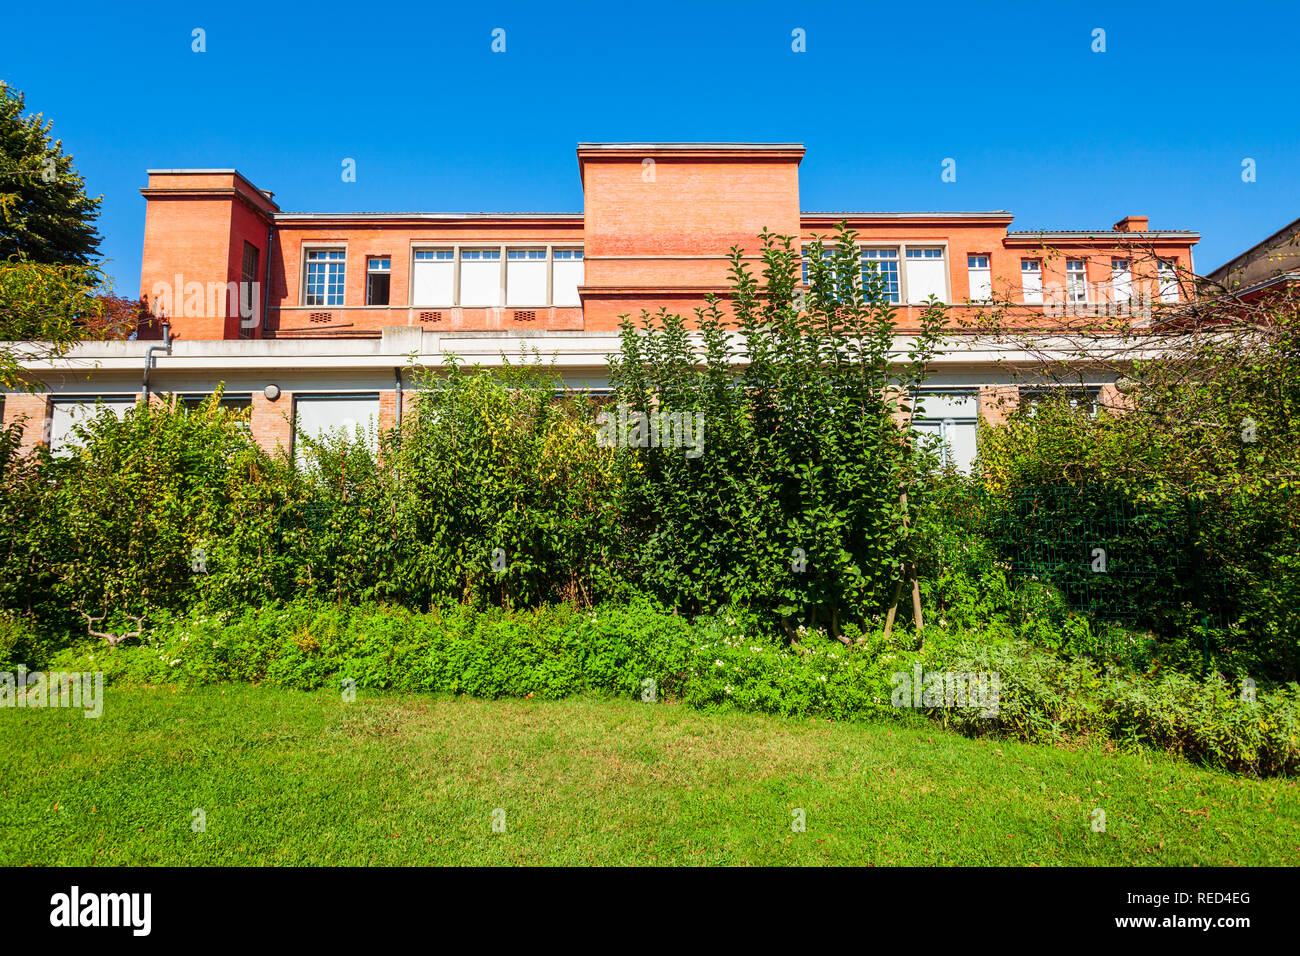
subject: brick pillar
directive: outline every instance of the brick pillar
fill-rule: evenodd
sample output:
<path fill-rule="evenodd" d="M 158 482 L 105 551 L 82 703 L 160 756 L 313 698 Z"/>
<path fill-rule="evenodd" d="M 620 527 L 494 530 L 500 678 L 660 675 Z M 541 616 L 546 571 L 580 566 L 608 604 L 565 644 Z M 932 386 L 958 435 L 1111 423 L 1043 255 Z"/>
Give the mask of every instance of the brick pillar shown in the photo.
<path fill-rule="evenodd" d="M 895 401 L 898 406 L 891 416 L 898 427 L 905 430 L 910 426 L 911 419 L 915 411 L 916 400 L 904 391 L 892 386 L 887 386 L 882 393 L 883 401 Z"/>
<path fill-rule="evenodd" d="M 393 389 L 379 392 L 378 429 L 380 434 L 393 430 L 396 424 L 397 391 Z M 404 401 L 403 414 L 407 410 Z"/>
<path fill-rule="evenodd" d="M 1017 409 L 1019 404 L 1019 390 L 1018 386 L 1002 385 L 980 386 L 978 394 L 978 414 L 988 425 L 996 425 L 1004 423 L 1009 415 Z"/>
<path fill-rule="evenodd" d="M 1099 410 L 1112 414 L 1123 414 L 1133 407 L 1131 399 L 1112 383 L 1101 386 L 1098 398 Z"/>
<path fill-rule="evenodd" d="M 273 401 L 269 400 L 262 391 L 253 391 L 252 396 L 250 427 L 253 439 L 267 454 L 275 454 L 279 448 L 287 454 L 292 453 L 293 431 L 294 398 L 292 393 L 283 392 Z"/>
<path fill-rule="evenodd" d="M 38 447 L 48 446 L 48 424 L 51 420 L 51 402 L 49 396 L 44 394 L 14 393 L 6 393 L 4 397 L 3 423 L 5 427 L 21 423 L 23 431 L 19 450 L 21 454 L 26 454 Z"/>

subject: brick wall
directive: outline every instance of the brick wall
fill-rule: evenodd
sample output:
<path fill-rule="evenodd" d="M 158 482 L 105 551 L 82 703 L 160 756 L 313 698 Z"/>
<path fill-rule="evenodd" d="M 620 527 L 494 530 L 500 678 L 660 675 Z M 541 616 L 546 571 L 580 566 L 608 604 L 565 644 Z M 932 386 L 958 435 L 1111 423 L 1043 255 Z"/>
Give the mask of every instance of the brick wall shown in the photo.
<path fill-rule="evenodd" d="M 26 454 L 34 449 L 48 444 L 47 424 L 50 420 L 51 406 L 49 396 L 44 394 L 5 393 L 4 400 L 3 423 L 5 427 L 22 422 L 23 432 L 19 453 Z"/>
<path fill-rule="evenodd" d="M 980 387 L 978 395 L 978 415 L 988 424 L 993 425 L 1002 424 L 1019 406 L 1019 390 L 1017 386 L 992 385 Z"/>
<path fill-rule="evenodd" d="M 1098 398 L 1099 410 L 1113 414 L 1121 414 L 1132 409 L 1133 404 L 1130 398 L 1119 390 L 1114 383 L 1101 386 Z"/>
<path fill-rule="evenodd" d="M 293 429 L 294 399 L 291 392 L 282 392 L 275 401 L 270 401 L 260 390 L 252 393 L 250 424 L 252 437 L 262 449 L 273 455 L 281 448 L 286 454 L 293 452 Z"/>

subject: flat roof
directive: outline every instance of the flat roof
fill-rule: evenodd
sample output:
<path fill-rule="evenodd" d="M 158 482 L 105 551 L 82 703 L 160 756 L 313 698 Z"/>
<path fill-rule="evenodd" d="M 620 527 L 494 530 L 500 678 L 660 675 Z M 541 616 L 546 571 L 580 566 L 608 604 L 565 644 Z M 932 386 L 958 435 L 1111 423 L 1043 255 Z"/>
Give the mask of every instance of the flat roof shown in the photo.
<path fill-rule="evenodd" d="M 778 150 L 805 149 L 804 144 L 795 142 L 773 143 L 731 142 L 650 142 L 628 143 L 607 143 L 579 142 L 577 149 L 630 150 L 664 149 L 725 150 L 743 149 L 750 150 Z"/>
<path fill-rule="evenodd" d="M 833 211 L 803 211 L 799 214 L 803 217 L 863 217 L 886 218 L 973 218 L 978 217 L 1001 218 L 1012 217 L 1012 213 L 1006 210 L 978 211 L 906 211 L 899 212 L 891 211 Z"/>
<path fill-rule="evenodd" d="M 1008 231 L 1007 238 L 1025 238 L 1042 239 L 1046 238 L 1071 239 L 1086 239 L 1115 241 L 1170 238 L 1199 240 L 1199 233 L 1189 230 L 1175 229 L 1136 231 L 1125 231 L 1109 229 L 1086 230 L 1036 229 Z"/>
<path fill-rule="evenodd" d="M 373 219 L 436 220 L 528 219 L 545 219 L 549 220 L 582 219 L 584 214 L 580 212 L 368 212 L 322 213 L 291 212 L 275 214 L 276 220 L 331 220 L 346 219 L 350 220 Z"/>

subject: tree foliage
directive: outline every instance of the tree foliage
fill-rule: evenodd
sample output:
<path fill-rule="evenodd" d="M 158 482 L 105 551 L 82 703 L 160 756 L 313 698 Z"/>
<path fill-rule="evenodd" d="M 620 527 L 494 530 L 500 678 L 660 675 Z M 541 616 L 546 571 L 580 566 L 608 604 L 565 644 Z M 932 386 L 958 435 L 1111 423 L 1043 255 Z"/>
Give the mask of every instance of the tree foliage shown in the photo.
<path fill-rule="evenodd" d="M 810 263 L 806 290 L 799 279 L 801 258 L 792 238 L 763 233 L 761 275 L 754 276 L 738 248 L 732 254 L 729 320 L 716 299 L 697 313 L 699 333 L 688 332 L 683 317 L 665 313 L 623 323 L 621 354 L 610 359 L 619 402 L 642 412 L 657 410 L 701 415 L 705 430 L 702 454 L 691 458 L 679 447 L 630 447 L 624 457 L 624 522 L 637 577 L 673 604 L 694 611 L 741 603 L 780 616 L 788 622 L 823 623 L 839 636 L 843 624 L 879 613 L 910 559 L 904 499 L 917 464 L 911 444 L 896 422 L 941 336 L 944 308 L 932 301 L 911 338 L 901 337 L 882 274 L 862 267 L 854 233 L 842 225 L 833 244 L 817 240 L 803 249 Z"/>
<path fill-rule="evenodd" d="M 102 198 L 87 197 L 84 179 L 74 168 L 71 156 L 63 152 L 62 140 L 51 141 L 52 120 L 46 120 L 42 114 L 24 115 L 25 99 L 22 93 L 0 82 L 0 260 L 19 254 L 36 262 L 63 265 L 88 265 L 97 254 L 100 240 L 95 224 Z"/>

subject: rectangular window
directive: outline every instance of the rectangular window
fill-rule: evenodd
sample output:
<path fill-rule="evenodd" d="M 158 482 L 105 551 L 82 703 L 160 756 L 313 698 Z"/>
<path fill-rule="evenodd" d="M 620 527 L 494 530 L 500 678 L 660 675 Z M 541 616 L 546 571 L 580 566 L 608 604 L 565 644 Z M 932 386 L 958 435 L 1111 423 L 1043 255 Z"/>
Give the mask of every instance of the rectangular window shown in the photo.
<path fill-rule="evenodd" d="M 1179 286 L 1176 265 L 1173 260 L 1161 259 L 1158 263 L 1158 277 L 1161 301 L 1166 302 L 1179 302 Z"/>
<path fill-rule="evenodd" d="M 455 270 L 455 250 L 416 250 L 413 257 L 412 274 L 412 306 L 454 306 Z"/>
<path fill-rule="evenodd" d="M 989 255 L 968 255 L 968 275 L 971 300 L 977 302 L 986 302 L 992 300 L 992 289 L 990 259 Z"/>
<path fill-rule="evenodd" d="M 909 301 L 916 303 L 924 302 L 932 295 L 941 302 L 946 301 L 947 295 L 944 251 L 943 247 L 908 247 L 905 254 L 906 260 L 907 296 Z"/>
<path fill-rule="evenodd" d="M 943 465 L 952 467 L 962 473 L 970 473 L 977 457 L 977 436 L 978 398 L 973 394 L 962 392 L 938 392 L 916 394 L 912 429 L 938 452 Z"/>
<path fill-rule="evenodd" d="M 235 409 L 244 409 L 251 407 L 251 394 L 237 394 L 223 393 L 218 405 L 222 408 Z M 194 411 L 204 402 L 211 398 L 211 393 L 204 394 L 200 393 L 188 393 L 180 396 L 180 403 L 186 410 Z"/>
<path fill-rule="evenodd" d="M 251 337 L 253 328 L 258 324 L 257 319 L 261 304 L 260 300 L 259 275 L 260 250 L 250 242 L 244 240 L 241 269 L 241 280 L 238 306 L 241 317 L 239 334 L 241 338 Z"/>
<path fill-rule="evenodd" d="M 53 399 L 51 410 L 49 449 L 52 455 L 60 456 L 71 454 L 74 449 L 82 444 L 81 439 L 75 433 L 76 426 L 85 424 L 107 410 L 120 420 L 124 418 L 127 411 L 135 405 L 133 396 L 128 398 L 70 399 Z"/>
<path fill-rule="evenodd" d="M 1067 260 L 1066 267 L 1066 300 L 1068 304 L 1082 304 L 1087 302 L 1087 288 L 1086 265 L 1085 260 Z"/>
<path fill-rule="evenodd" d="M 578 290 L 584 280 L 584 254 L 582 250 L 563 250 L 555 249 L 553 253 L 553 263 L 552 294 L 553 304 L 557 306 L 576 306 L 580 304 Z"/>
<path fill-rule="evenodd" d="M 260 250 L 250 242 L 244 240 L 241 273 L 241 283 L 250 284 L 258 280 L 259 270 Z"/>
<path fill-rule="evenodd" d="M 373 306 L 389 306 L 390 292 L 391 264 L 391 257 L 370 257 L 367 261 L 367 293 L 366 304 Z"/>
<path fill-rule="evenodd" d="M 809 284 L 809 251 L 803 250 L 801 258 L 802 283 L 806 288 Z M 822 254 L 823 260 L 829 260 L 833 258 L 836 250 L 833 248 L 824 248 Z"/>
<path fill-rule="evenodd" d="M 344 302 L 345 270 L 346 250 L 322 249 L 324 250 L 308 250 L 306 254 L 307 268 L 304 304 L 308 306 L 342 306 Z"/>
<path fill-rule="evenodd" d="M 464 307 L 496 307 L 501 305 L 501 253 L 499 249 L 461 250 L 460 277 L 460 305 Z"/>
<path fill-rule="evenodd" d="M 506 302 L 507 306 L 535 306 L 548 304 L 547 295 L 547 254 L 545 249 L 509 249 L 507 253 Z"/>
<path fill-rule="evenodd" d="M 1131 261 L 1127 259 L 1111 259 L 1111 299 L 1115 302 L 1127 302 L 1131 297 Z"/>
<path fill-rule="evenodd" d="M 374 394 L 362 395 L 295 396 L 295 457 L 300 466 L 309 460 L 309 452 L 304 437 L 317 440 L 337 440 L 344 438 L 350 441 L 362 441 L 374 452 L 378 446 L 377 426 L 379 407 L 378 396 Z"/>
<path fill-rule="evenodd" d="M 1043 291 L 1041 261 L 1036 259 L 1023 259 L 1021 263 L 1022 275 L 1022 290 L 1023 302 L 1027 304 L 1041 304 L 1043 300 Z"/>
<path fill-rule="evenodd" d="M 872 273 L 881 276 L 883 281 L 880 287 L 887 302 L 900 303 L 899 265 L 897 249 L 862 249 L 861 253 L 862 273 L 864 287 Z"/>

